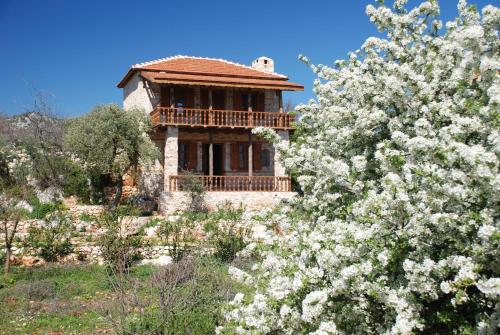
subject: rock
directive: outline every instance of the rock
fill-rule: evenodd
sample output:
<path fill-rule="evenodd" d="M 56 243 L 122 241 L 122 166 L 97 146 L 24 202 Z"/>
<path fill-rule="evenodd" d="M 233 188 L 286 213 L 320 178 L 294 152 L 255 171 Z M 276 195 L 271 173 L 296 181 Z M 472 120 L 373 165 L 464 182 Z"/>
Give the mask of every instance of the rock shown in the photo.
<path fill-rule="evenodd" d="M 147 227 L 149 228 L 145 228 L 144 232 L 147 237 L 151 237 L 156 236 L 157 228 L 158 227 Z"/>
<path fill-rule="evenodd" d="M 149 264 L 147 265 L 150 265 L 162 266 L 169 265 L 171 262 L 172 264 L 172 258 L 169 256 L 163 255 L 156 258 L 150 259 L 144 259 L 139 263 L 143 265 Z"/>
<path fill-rule="evenodd" d="M 54 187 L 49 187 L 44 190 L 36 190 L 36 194 L 41 203 L 49 203 L 53 201 L 54 200 L 58 200 L 62 198 L 62 192 L 61 190 Z"/>
<path fill-rule="evenodd" d="M 31 213 L 33 209 L 33 208 L 29 203 L 24 200 L 20 200 L 15 206 L 16 208 L 23 209 Z"/>
<path fill-rule="evenodd" d="M 22 266 L 27 266 L 42 265 L 46 263 L 43 259 L 31 256 L 22 256 L 19 261 Z"/>

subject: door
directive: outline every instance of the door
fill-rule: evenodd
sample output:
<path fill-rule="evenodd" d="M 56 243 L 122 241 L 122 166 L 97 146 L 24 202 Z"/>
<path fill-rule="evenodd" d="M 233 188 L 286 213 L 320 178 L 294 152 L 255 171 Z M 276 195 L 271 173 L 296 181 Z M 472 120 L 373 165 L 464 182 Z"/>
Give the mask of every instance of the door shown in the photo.
<path fill-rule="evenodd" d="M 224 145 L 222 144 L 213 144 L 213 176 L 219 176 L 224 174 L 224 149 L 223 151 Z M 202 170 L 204 175 L 209 175 L 209 144 L 205 143 L 202 146 Z"/>
<path fill-rule="evenodd" d="M 213 144 L 213 173 L 216 177 L 217 176 L 223 175 L 224 171 L 223 160 L 223 145 L 221 144 Z"/>

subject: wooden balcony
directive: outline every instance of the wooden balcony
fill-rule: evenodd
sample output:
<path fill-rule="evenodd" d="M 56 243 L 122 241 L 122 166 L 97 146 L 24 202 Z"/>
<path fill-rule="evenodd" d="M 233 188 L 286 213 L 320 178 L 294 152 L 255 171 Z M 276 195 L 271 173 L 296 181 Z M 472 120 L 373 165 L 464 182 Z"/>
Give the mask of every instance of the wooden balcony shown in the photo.
<path fill-rule="evenodd" d="M 164 126 L 201 127 L 232 128 L 247 128 L 264 127 L 282 130 L 288 130 L 293 128 L 292 124 L 294 117 L 288 113 L 268 112 L 235 111 L 231 110 L 196 109 L 184 108 L 157 107 L 151 113 L 152 123 L 153 127 Z"/>
<path fill-rule="evenodd" d="M 169 176 L 168 184 L 168 191 L 187 191 L 194 186 L 202 186 L 204 191 L 238 192 L 292 192 L 290 176 L 196 176 L 177 175 L 173 176 Z"/>

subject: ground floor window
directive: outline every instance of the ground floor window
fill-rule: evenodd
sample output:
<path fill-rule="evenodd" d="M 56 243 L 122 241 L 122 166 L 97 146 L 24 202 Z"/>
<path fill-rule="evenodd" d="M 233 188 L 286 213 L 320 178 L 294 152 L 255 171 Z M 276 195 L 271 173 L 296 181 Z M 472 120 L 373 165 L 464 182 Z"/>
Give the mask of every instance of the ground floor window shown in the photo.
<path fill-rule="evenodd" d="M 182 170 L 187 170 L 188 168 L 188 161 L 189 147 L 187 143 L 179 143 L 178 150 L 178 168 Z"/>

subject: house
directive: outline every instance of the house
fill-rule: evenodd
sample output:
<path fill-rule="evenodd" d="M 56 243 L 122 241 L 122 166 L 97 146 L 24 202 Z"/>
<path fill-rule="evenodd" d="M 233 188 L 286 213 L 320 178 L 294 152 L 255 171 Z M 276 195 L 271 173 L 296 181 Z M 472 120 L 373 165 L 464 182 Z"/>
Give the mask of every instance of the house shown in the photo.
<path fill-rule="evenodd" d="M 254 127 L 273 127 L 286 142 L 293 127 L 294 118 L 283 110 L 282 91 L 303 91 L 303 85 L 289 82 L 287 76 L 274 72 L 274 61 L 266 57 L 258 58 L 249 66 L 219 59 L 185 56 L 176 56 L 133 65 L 117 86 L 124 91 L 124 109 L 139 108 L 150 114 L 153 130 L 151 137 L 163 154 L 161 161 L 162 178 L 156 183 L 162 192 L 162 201 L 170 210 L 179 207 L 188 187 L 188 181 L 196 180 L 205 189 L 209 204 L 224 201 L 242 202 L 247 206 L 256 208 L 269 205 L 273 200 L 292 196 L 291 181 L 278 159 L 278 153 L 271 144 L 250 133 Z"/>

